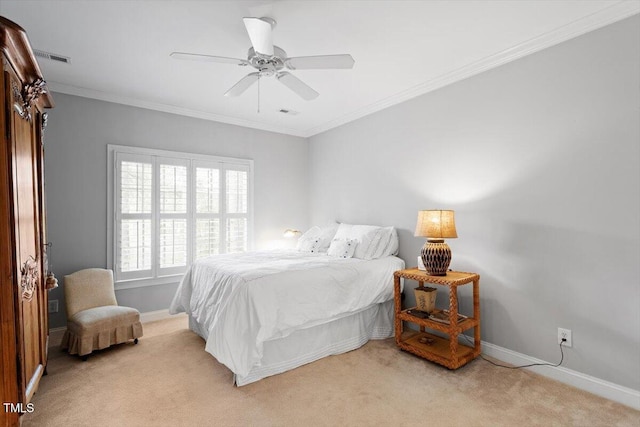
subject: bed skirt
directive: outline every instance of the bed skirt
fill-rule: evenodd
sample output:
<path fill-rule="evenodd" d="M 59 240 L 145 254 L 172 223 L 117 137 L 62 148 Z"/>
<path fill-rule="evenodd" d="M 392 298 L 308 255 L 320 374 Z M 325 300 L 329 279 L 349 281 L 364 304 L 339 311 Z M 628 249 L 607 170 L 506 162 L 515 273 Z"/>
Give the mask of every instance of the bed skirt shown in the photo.
<path fill-rule="evenodd" d="M 241 386 L 257 381 L 266 377 L 281 373 L 328 356 L 344 353 L 359 348 L 371 339 L 385 339 L 394 336 L 394 300 L 383 303 L 375 304 L 359 312 L 342 317 L 327 323 L 299 330 L 286 337 L 264 342 L 263 355 L 260 366 L 256 366 L 245 376 L 234 375 L 236 385 Z M 194 319 L 189 315 L 189 328 L 206 340 L 206 335 Z"/>

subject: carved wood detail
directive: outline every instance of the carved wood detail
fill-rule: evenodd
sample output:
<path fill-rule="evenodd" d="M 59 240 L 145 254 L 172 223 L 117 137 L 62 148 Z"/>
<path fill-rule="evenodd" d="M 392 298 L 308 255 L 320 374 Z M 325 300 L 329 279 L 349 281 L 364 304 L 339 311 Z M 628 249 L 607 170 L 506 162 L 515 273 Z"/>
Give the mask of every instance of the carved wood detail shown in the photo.
<path fill-rule="evenodd" d="M 32 120 L 31 111 L 32 107 L 40 96 L 47 93 L 47 89 L 46 82 L 42 79 L 36 79 L 33 83 L 24 85 L 21 90 L 15 83 L 12 86 L 14 101 L 14 108 L 21 118 L 30 121 Z M 43 130 L 46 125 L 46 118 L 43 118 Z"/>
<path fill-rule="evenodd" d="M 25 104 L 28 104 L 30 108 L 37 100 L 40 96 L 47 93 L 47 84 L 43 79 L 39 78 L 30 84 L 25 84 L 23 88 L 23 93 L 25 100 Z"/>
<path fill-rule="evenodd" d="M 30 256 L 27 259 L 21 269 L 21 281 L 22 299 L 25 301 L 31 301 L 37 289 L 38 279 L 39 273 L 37 260 Z"/>

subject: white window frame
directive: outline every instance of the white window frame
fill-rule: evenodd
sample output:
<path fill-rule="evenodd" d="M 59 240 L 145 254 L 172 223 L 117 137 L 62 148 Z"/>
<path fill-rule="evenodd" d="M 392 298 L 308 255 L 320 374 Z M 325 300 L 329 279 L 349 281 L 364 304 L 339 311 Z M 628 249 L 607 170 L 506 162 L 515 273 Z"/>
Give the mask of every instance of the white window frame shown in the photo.
<path fill-rule="evenodd" d="M 154 189 L 156 202 L 152 211 L 154 215 L 154 221 L 153 228 L 156 236 L 159 236 L 160 230 L 160 223 L 162 219 L 185 219 L 187 223 L 187 235 L 189 235 L 189 226 L 191 214 L 190 211 L 190 199 L 192 196 L 189 185 L 190 179 L 190 161 L 186 159 L 162 156 L 156 156 L 153 166 L 154 176 L 154 180 L 157 184 Z M 160 165 L 183 166 L 187 168 L 187 189 L 186 212 L 182 214 L 180 213 L 161 213 L 160 208 Z M 169 267 L 161 268 L 159 263 L 154 263 L 154 277 L 160 278 L 168 276 L 183 275 L 186 269 L 185 267 Z M 160 253 L 160 238 L 154 240 L 154 259 L 159 259 Z M 189 237 L 187 237 L 187 266 L 192 262 L 191 251 L 189 243 Z"/>
<path fill-rule="evenodd" d="M 226 252 L 226 218 L 239 216 L 247 218 L 247 250 L 253 250 L 253 160 L 215 156 L 109 144 L 107 151 L 107 267 L 113 269 L 116 290 L 174 283 L 179 281 L 188 266 L 196 259 L 196 218 L 202 214 L 196 215 L 195 187 L 196 183 L 195 168 L 199 166 L 220 169 L 220 214 L 203 214 L 220 218 L 220 240 L 221 253 Z M 116 170 L 120 156 L 124 159 L 152 159 L 152 166 L 154 185 L 152 189 L 152 266 L 150 271 L 136 272 L 123 274 L 119 272 L 116 264 L 117 256 L 118 221 L 119 203 L 116 190 L 119 186 L 120 175 Z M 159 176 L 160 164 L 187 165 L 187 213 L 175 215 L 187 218 L 187 267 L 179 267 L 159 269 L 159 254 L 160 246 L 159 231 L 160 217 L 171 217 L 175 214 L 160 214 L 160 193 Z M 247 197 L 247 214 L 226 214 L 226 187 L 225 182 L 227 170 L 240 170 L 247 171 L 248 184 Z"/>

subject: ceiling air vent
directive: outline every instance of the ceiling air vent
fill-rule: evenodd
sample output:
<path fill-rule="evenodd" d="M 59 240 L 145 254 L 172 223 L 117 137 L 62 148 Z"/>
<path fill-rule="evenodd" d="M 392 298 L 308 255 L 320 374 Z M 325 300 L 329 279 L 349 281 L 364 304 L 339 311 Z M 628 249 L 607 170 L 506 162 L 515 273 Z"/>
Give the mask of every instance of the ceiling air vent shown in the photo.
<path fill-rule="evenodd" d="M 47 59 L 64 63 L 71 63 L 71 58 L 56 54 L 34 49 L 33 51 L 35 56 Z"/>
<path fill-rule="evenodd" d="M 285 109 L 280 109 L 279 112 L 284 114 L 293 115 L 297 115 L 300 113 L 298 112 L 293 110 Z"/>

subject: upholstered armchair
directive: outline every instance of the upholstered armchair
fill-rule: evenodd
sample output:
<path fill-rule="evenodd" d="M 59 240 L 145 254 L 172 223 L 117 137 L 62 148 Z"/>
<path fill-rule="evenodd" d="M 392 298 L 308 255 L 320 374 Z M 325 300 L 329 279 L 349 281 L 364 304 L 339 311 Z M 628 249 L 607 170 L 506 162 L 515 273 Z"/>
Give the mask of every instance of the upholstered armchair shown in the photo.
<path fill-rule="evenodd" d="M 112 271 L 98 268 L 91 268 L 79 271 L 64 277 L 64 288 L 67 317 L 67 329 L 63 337 L 61 349 L 67 349 L 70 354 L 77 354 L 86 360 L 88 355 L 95 350 L 102 349 L 134 339 L 134 345 L 143 334 L 139 311 L 129 307 L 118 306 L 115 295 Z"/>

